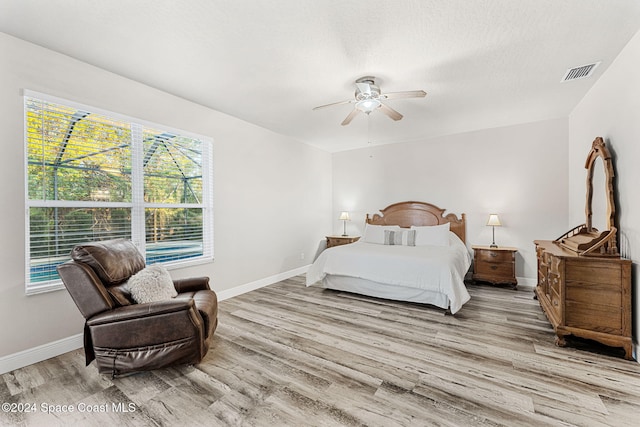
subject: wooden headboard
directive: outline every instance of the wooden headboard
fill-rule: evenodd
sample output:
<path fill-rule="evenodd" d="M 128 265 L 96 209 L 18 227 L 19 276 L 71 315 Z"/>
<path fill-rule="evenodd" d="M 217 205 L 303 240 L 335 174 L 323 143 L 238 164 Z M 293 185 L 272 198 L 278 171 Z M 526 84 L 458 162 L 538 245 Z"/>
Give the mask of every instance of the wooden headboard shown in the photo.
<path fill-rule="evenodd" d="M 460 220 L 453 212 L 443 216 L 445 210 L 429 203 L 412 201 L 407 201 L 393 204 L 381 210 L 379 214 L 375 214 L 371 217 L 367 214 L 366 219 L 366 223 L 374 225 L 398 225 L 404 228 L 408 228 L 413 225 L 418 226 L 430 226 L 450 223 L 450 229 L 466 244 L 466 216 L 462 212 Z"/>

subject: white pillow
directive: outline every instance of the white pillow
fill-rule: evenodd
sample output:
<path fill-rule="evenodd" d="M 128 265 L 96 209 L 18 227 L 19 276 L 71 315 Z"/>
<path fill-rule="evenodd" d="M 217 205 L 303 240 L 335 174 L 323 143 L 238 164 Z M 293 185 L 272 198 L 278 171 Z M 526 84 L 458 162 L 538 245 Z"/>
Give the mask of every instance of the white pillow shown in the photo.
<path fill-rule="evenodd" d="M 441 225 L 431 226 L 412 226 L 411 229 L 416 231 L 415 246 L 449 246 L 449 239 L 450 223 L 446 223 Z"/>
<path fill-rule="evenodd" d="M 177 293 L 171 277 L 164 266 L 157 264 L 153 264 L 145 268 L 129 278 L 128 283 L 132 299 L 138 303 L 143 303 L 166 300 L 176 297 Z"/>
<path fill-rule="evenodd" d="M 363 241 L 368 243 L 385 244 L 385 235 L 384 231 L 389 230 L 398 232 L 402 230 L 398 225 L 392 226 L 386 226 L 366 224 L 365 229 L 363 235 Z"/>

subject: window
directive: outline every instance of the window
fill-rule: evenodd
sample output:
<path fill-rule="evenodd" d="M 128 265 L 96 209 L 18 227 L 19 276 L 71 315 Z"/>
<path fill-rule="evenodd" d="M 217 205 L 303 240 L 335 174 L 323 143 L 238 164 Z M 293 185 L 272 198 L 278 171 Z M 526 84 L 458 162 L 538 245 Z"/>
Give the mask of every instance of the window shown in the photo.
<path fill-rule="evenodd" d="M 26 249 L 26 293 L 35 293 L 62 288 L 55 266 L 68 260 L 71 249 L 78 243 L 116 238 L 130 238 L 144 255 L 148 264 L 159 263 L 172 265 L 213 260 L 212 157 L 212 140 L 203 137 L 146 123 L 116 114 L 101 111 L 44 95 L 25 91 L 26 201 L 27 244 Z"/>

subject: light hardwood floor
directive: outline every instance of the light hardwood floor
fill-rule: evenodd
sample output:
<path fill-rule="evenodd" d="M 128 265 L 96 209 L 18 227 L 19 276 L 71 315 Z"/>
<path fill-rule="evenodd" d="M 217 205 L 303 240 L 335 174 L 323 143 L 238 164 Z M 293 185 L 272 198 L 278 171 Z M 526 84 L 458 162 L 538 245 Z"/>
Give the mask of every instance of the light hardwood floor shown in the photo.
<path fill-rule="evenodd" d="M 434 307 L 375 299 L 304 286 L 303 275 L 221 302 L 219 327 L 208 355 L 200 365 L 171 368 L 114 379 L 99 375 L 93 365 L 85 367 L 81 349 L 2 375 L 0 401 L 26 405 L 31 412 L 0 412 L 1 425 L 164 426 L 405 426 L 548 425 L 611 426 L 638 425 L 640 414 L 640 364 L 622 359 L 621 353 L 583 341 L 573 341 L 574 347 L 560 348 L 554 346 L 554 335 L 531 291 L 519 291 L 469 284 L 472 299 L 453 317 Z"/>

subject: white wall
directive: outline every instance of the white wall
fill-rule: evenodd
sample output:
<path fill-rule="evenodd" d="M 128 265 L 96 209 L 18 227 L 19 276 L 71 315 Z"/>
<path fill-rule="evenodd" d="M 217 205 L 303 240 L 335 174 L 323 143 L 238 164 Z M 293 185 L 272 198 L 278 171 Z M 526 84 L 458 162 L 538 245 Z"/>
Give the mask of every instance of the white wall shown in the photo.
<path fill-rule="evenodd" d="M 637 186 L 640 180 L 640 75 L 637 71 L 640 64 L 640 31 L 632 39 L 612 64 L 573 111 L 569 118 L 569 193 L 570 197 L 569 218 L 573 225 L 584 223 L 585 185 L 586 174 L 584 164 L 592 142 L 598 136 L 604 137 L 613 156 L 618 197 L 617 211 L 619 216 L 620 246 L 622 255 L 633 260 L 632 280 L 633 284 L 634 340 L 636 344 L 640 341 L 640 321 L 637 313 L 640 306 L 640 290 L 638 286 L 638 280 L 640 256 L 640 194 Z"/>
<path fill-rule="evenodd" d="M 467 214 L 467 246 L 491 244 L 491 227 L 485 226 L 489 213 L 498 213 L 503 224 L 502 228 L 496 228 L 496 244 L 517 247 L 519 251 L 516 273 L 521 283 L 533 287 L 537 281 L 537 267 L 533 239 L 553 239 L 567 231 L 567 152 L 568 124 L 565 118 L 435 138 L 425 141 L 379 146 L 333 154 L 333 204 L 334 232 L 341 231 L 342 224 L 337 219 L 341 210 L 352 211 L 352 220 L 348 225 L 349 234 L 362 234 L 366 213 L 374 213 L 392 203 L 411 200 L 430 202 L 450 212 Z"/>
<path fill-rule="evenodd" d="M 0 284 L 0 357 L 82 333 L 83 319 L 65 290 L 30 296 L 24 294 L 24 258 L 25 249 L 23 107 L 21 89 L 30 89 L 89 105 L 212 137 L 214 141 L 215 262 L 172 271 L 172 276 L 210 275 L 215 291 L 226 290 L 298 269 L 310 263 L 319 241 L 331 227 L 331 155 L 325 152 L 234 118 L 31 44 L 0 33 L 0 141 L 2 145 L 0 160 L 1 185 L 0 228 L 2 239 L 0 262 L 2 277 Z"/>

